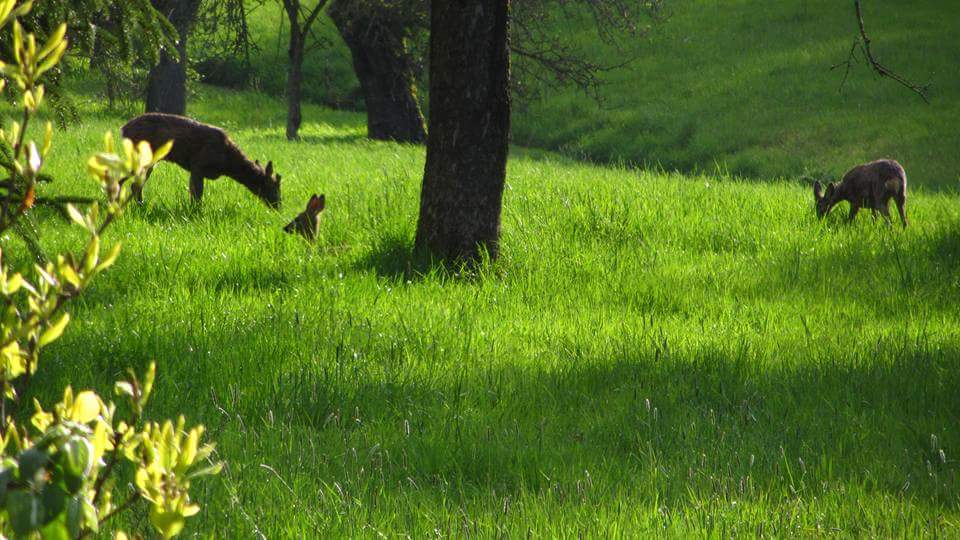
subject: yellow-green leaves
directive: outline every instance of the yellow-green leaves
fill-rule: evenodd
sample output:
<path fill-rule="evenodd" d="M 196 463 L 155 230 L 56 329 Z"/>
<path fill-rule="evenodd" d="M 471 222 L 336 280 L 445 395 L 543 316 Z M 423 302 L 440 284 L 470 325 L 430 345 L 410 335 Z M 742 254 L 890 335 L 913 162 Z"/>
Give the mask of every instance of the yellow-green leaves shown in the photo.
<path fill-rule="evenodd" d="M 43 74 L 51 69 L 59 63 L 67 49 L 66 24 L 61 24 L 49 37 L 47 42 L 38 50 L 36 36 L 32 33 L 25 34 L 20 22 L 16 20 L 17 14 L 29 10 L 29 3 L 25 3 L 9 14 L 13 16 L 12 45 L 14 63 L 3 63 L 0 69 L 5 76 L 13 80 L 23 92 L 23 106 L 30 112 L 36 112 L 43 100 L 43 86 L 37 84 Z"/>
<path fill-rule="evenodd" d="M 172 146 L 172 140 L 154 151 L 145 140 L 136 145 L 128 139 L 122 139 L 120 153 L 116 153 L 112 133 L 106 132 L 104 139 L 104 150 L 91 157 L 87 163 L 87 170 L 100 185 L 107 198 L 107 215 L 117 215 L 131 198 L 133 192 L 130 186 L 136 186 L 141 189 L 146 181 L 152 168 L 167 154 Z"/>
<path fill-rule="evenodd" d="M 60 401 L 46 411 L 36 399 L 34 412 L 24 429 L 6 415 L 14 407 L 0 407 L 0 537 L 82 538 L 97 534 L 103 521 L 134 503 L 146 504 L 152 525 L 167 539 L 182 532 L 186 519 L 200 510 L 189 498 L 191 480 L 220 471 L 220 465 L 209 461 L 214 446 L 202 443 L 203 426 L 185 429 L 185 421 L 144 424 L 144 411 L 154 387 L 156 364 L 151 364 L 141 378 L 134 373 L 114 387 L 123 402 L 120 408 L 90 390 L 75 392 L 68 385 Z M 131 185 L 142 186 L 153 167 L 171 151 L 171 142 L 153 150 L 148 143 L 123 140 L 118 148 L 109 132 L 104 138 L 103 149 L 88 160 L 88 169 L 106 193 L 105 201 L 82 207 L 62 205 L 70 220 L 83 230 L 86 240 L 82 250 L 55 255 L 34 266 L 32 271 L 16 271 L 0 256 L 0 400 L 16 400 L 16 389 L 36 379 L 42 350 L 61 338 L 72 320 L 64 307 L 117 260 L 121 245 L 105 246 L 101 235 L 131 199 Z M 0 127 L 0 142 L 8 157 L 1 166 L 8 176 L 0 190 L 0 232 L 8 231 L 34 204 L 43 166 L 53 143 L 52 123 L 46 122 L 42 144 L 29 138 L 37 123 L 30 121 L 46 99 L 41 77 L 58 63 L 67 49 L 66 26 L 60 24 L 43 45 L 16 20 L 30 10 L 30 1 L 0 0 L 0 27 L 10 24 L 10 41 L 0 54 L 11 54 L 0 61 L 0 92 L 6 79 L 15 83 L 19 95 L 11 96 L 21 105 L 22 119 Z M 136 493 L 116 488 L 118 471 L 125 469 L 124 478 L 135 477 Z M 115 505 L 114 495 L 128 500 Z"/>
<path fill-rule="evenodd" d="M 204 428 L 199 426 L 188 429 L 182 416 L 175 422 L 148 422 L 138 429 L 140 413 L 134 413 L 130 423 L 116 418 L 116 407 L 92 391 L 75 392 L 67 386 L 61 401 L 47 411 L 34 399 L 35 412 L 31 419 L 34 437 L 24 431 L 19 434 L 12 422 L 2 442 L 7 465 L 0 464 L 0 492 L 17 493 L 17 497 L 35 496 L 30 483 L 21 487 L 9 483 L 17 474 L 4 479 L 2 471 L 8 469 L 45 479 L 45 484 L 73 498 L 79 511 L 72 538 L 81 530 L 97 531 L 102 519 L 116 510 L 112 496 L 114 485 L 113 478 L 100 478 L 125 464 L 133 468 L 137 497 L 148 503 L 150 522 L 165 539 L 181 533 L 188 518 L 199 512 L 200 507 L 190 500 L 190 482 L 199 477 L 219 473 L 221 464 L 209 462 L 214 446 L 202 443 Z M 117 394 L 129 398 L 135 409 L 144 404 L 153 387 L 156 367 L 152 363 L 141 379 L 132 372 L 127 380 L 117 382 Z M 13 517 L 9 508 L 0 507 L 0 533 L 6 533 L 5 527 Z M 37 524 L 24 520 L 18 534 L 34 531 Z M 41 497 L 34 502 L 50 512 L 50 499 Z"/>
<path fill-rule="evenodd" d="M 70 318 L 69 314 L 63 314 L 58 321 L 52 324 L 44 330 L 40 337 L 39 343 L 39 347 L 43 347 L 54 341 L 60 337 L 69 322 Z"/>
<path fill-rule="evenodd" d="M 209 465 L 206 461 L 213 451 L 213 445 L 200 446 L 200 439 L 204 431 L 202 426 L 193 427 L 189 432 L 184 430 L 185 421 L 182 415 L 175 425 L 169 420 L 161 424 L 149 423 L 142 432 L 139 452 L 143 458 L 135 476 L 135 483 L 142 497 L 151 503 L 150 519 L 155 528 L 166 538 L 172 538 L 182 530 L 186 518 L 196 514 L 199 510 L 199 506 L 190 502 L 189 494 L 190 480 L 201 476 L 220 473 L 221 464 Z"/>

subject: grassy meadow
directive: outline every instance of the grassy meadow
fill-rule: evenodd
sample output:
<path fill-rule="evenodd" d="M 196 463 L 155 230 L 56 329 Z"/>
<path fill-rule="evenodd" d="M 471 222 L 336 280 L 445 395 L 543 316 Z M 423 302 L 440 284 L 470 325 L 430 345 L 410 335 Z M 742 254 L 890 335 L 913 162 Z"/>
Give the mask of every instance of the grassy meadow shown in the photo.
<path fill-rule="evenodd" d="M 865 23 L 878 59 L 913 82 L 930 85 L 930 105 L 894 82 L 876 77 L 862 60 L 852 67 L 842 93 L 843 69 L 830 70 L 845 59 L 857 30 L 852 2 L 829 0 L 766 1 L 762 0 L 670 0 L 664 3 L 664 20 L 620 50 L 600 43 L 590 22 L 549 21 L 584 46 L 591 60 L 613 65 L 632 58 L 628 67 L 604 73 L 599 102 L 572 88 L 550 89 L 531 99 L 518 100 L 514 118 L 514 140 L 519 145 L 553 149 L 570 156 L 602 162 L 626 162 L 671 170 L 728 174 L 762 180 L 773 177 L 839 177 L 854 164 L 888 156 L 903 162 L 913 186 L 952 190 L 960 188 L 960 135 L 955 124 L 960 115 L 960 39 L 960 3 L 940 0 L 915 0 L 907 6 L 895 0 L 876 0 L 864 4 Z M 331 44 L 310 54 L 305 65 L 305 96 L 316 103 L 363 106 L 348 52 L 329 21 L 323 20 L 316 32 Z M 282 95 L 285 80 L 286 36 L 276 37 L 284 24 L 279 2 L 252 6 L 251 31 L 260 49 L 253 56 L 253 86 L 273 95 Z"/>
<path fill-rule="evenodd" d="M 843 206 L 824 222 L 815 221 L 809 185 L 785 181 L 745 181 L 722 175 L 684 176 L 586 164 L 543 151 L 514 148 L 505 192 L 501 260 L 471 276 L 409 265 L 423 163 L 423 148 L 366 141 L 363 116 L 308 107 L 302 143 L 283 141 L 283 104 L 262 95 L 201 88 L 190 114 L 225 126 L 251 157 L 273 160 L 283 177 L 283 211 L 272 212 L 229 178 L 208 183 L 202 209 L 187 203 L 187 173 L 162 164 L 145 189 L 146 207 L 132 209 L 106 236 L 125 245 L 119 262 L 71 307 L 75 322 L 44 357 L 42 399 L 52 399 L 66 383 L 107 391 L 127 366 L 142 369 L 155 358 L 160 370 L 152 411 L 156 418 L 179 414 L 206 425 L 228 468 L 196 489 L 204 510 L 189 522 L 187 532 L 216 537 L 563 537 L 816 536 L 959 536 L 958 482 L 960 355 L 960 196 L 919 189 L 908 198 L 909 230 L 885 227 L 865 214 L 846 226 Z M 85 122 L 58 134 L 48 171 L 59 179 L 50 192 L 95 193 L 82 165 L 107 129 L 117 129 L 125 120 L 81 96 Z M 313 246 L 280 230 L 315 191 L 328 196 L 320 237 Z M 51 212 L 44 244 L 51 249 L 76 248 L 79 237 Z M 146 532 L 146 517 L 134 515 L 127 525 Z"/>

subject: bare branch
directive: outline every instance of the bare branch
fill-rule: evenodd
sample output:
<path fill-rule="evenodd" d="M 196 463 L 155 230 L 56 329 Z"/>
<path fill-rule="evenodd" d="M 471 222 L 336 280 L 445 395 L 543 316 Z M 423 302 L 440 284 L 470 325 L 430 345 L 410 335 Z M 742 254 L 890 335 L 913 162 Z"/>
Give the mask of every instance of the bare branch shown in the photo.
<path fill-rule="evenodd" d="M 872 70 L 880 76 L 889 78 L 917 94 L 925 103 L 929 103 L 929 84 L 923 85 L 915 84 L 881 64 L 875 57 L 871 49 L 871 40 L 866 33 L 860 0 L 854 0 L 855 11 L 859 29 L 859 34 L 854 40 L 846 60 L 831 67 L 832 70 L 844 65 L 845 71 L 838 91 L 842 91 L 849 74 L 852 64 L 856 62 L 856 55 L 858 50 Z"/>

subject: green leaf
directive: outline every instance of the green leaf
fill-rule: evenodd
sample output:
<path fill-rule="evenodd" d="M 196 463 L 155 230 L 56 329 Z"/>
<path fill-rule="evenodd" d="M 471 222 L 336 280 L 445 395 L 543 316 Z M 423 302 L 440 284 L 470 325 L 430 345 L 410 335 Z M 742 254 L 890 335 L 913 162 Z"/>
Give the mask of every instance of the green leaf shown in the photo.
<path fill-rule="evenodd" d="M 58 339 L 62 334 L 70 319 L 69 314 L 64 314 L 58 321 L 47 328 L 41 336 L 38 344 L 41 348 Z"/>
<path fill-rule="evenodd" d="M 81 477 L 85 476 L 92 467 L 93 463 L 93 451 L 91 443 L 87 439 L 80 437 L 71 437 L 60 449 L 62 463 L 65 473 L 72 476 Z"/>
<path fill-rule="evenodd" d="M 13 480 L 16 472 L 16 469 L 11 466 L 0 471 L 0 506 L 5 506 L 8 490 L 9 483 Z"/>
<path fill-rule="evenodd" d="M 181 532 L 185 524 L 185 518 L 181 513 L 174 511 L 166 512 L 156 506 L 152 506 L 149 515 L 150 522 L 161 534 L 165 538 L 172 538 Z"/>
<path fill-rule="evenodd" d="M 188 475 L 188 478 L 193 479 L 199 477 L 207 476 L 212 475 L 218 475 L 222 471 L 223 467 L 223 463 L 216 463 L 216 464 L 196 470 Z"/>
<path fill-rule="evenodd" d="M 99 260 L 100 244 L 99 237 L 93 236 L 89 242 L 85 253 L 84 266 L 84 273 L 88 274 L 95 269 Z"/>
<path fill-rule="evenodd" d="M 85 228 L 89 228 L 86 219 L 80 211 L 72 204 L 67 204 L 66 208 L 68 215 L 72 221 L 81 226 Z"/>
<path fill-rule="evenodd" d="M 10 523 L 16 535 L 23 537 L 36 530 L 40 527 L 43 511 L 41 500 L 28 491 L 14 491 L 9 494 L 6 507 Z"/>
<path fill-rule="evenodd" d="M 62 513 L 58 515 L 56 519 L 47 524 L 41 529 L 40 533 L 42 540 L 71 540 L 78 536 L 71 534 L 67 524 L 67 517 L 65 513 Z"/>
<path fill-rule="evenodd" d="M 75 538 L 79 537 L 82 528 L 84 517 L 84 498 L 82 493 L 73 497 L 68 500 L 65 515 L 65 523 L 70 537 Z"/>
<path fill-rule="evenodd" d="M 23 481 L 29 482 L 33 480 L 36 473 L 45 467 L 49 460 L 49 454 L 45 451 L 34 448 L 30 448 L 22 453 L 18 459 L 20 476 Z"/>
<path fill-rule="evenodd" d="M 58 484 L 52 483 L 44 486 L 40 495 L 44 512 L 42 519 L 42 524 L 46 524 L 51 522 L 58 516 L 65 511 L 68 498 L 68 495 L 63 487 Z"/>
<path fill-rule="evenodd" d="M 117 243 L 112 247 L 110 251 L 106 257 L 102 258 L 100 264 L 96 268 L 96 273 L 99 273 L 113 265 L 117 258 L 120 252 L 121 244 Z"/>
<path fill-rule="evenodd" d="M 134 393 L 134 389 L 132 384 L 128 382 L 124 381 L 119 381 L 115 383 L 115 391 L 117 395 L 121 395 L 126 396 L 133 397 Z"/>

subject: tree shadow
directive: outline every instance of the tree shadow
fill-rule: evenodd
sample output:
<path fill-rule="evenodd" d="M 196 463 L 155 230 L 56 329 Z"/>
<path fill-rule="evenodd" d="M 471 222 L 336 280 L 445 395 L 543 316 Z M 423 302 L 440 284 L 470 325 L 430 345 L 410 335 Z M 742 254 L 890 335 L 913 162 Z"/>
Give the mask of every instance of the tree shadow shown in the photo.
<path fill-rule="evenodd" d="M 344 133 L 319 135 L 315 134 L 301 134 L 298 139 L 293 141 L 288 141 L 282 133 L 277 134 L 260 132 L 245 134 L 243 138 L 248 141 L 287 142 L 294 144 L 300 143 L 307 144 L 342 144 L 353 143 L 366 140 L 366 136 L 358 133 Z"/>
<path fill-rule="evenodd" d="M 132 203 L 128 209 L 131 215 L 144 222 L 153 225 L 162 225 L 178 223 L 195 223 L 201 221 L 204 217 L 204 207 L 202 203 L 198 203 L 188 200 L 183 200 L 172 203 L 159 200 L 152 202 L 148 200 L 142 205 Z"/>
<path fill-rule="evenodd" d="M 861 484 L 866 491 L 899 496 L 909 481 L 912 497 L 936 504 L 956 502 L 957 464 L 941 462 L 929 440 L 934 433 L 943 448 L 954 448 L 960 441 L 947 427 L 960 412 L 954 389 L 960 385 L 960 349 L 917 343 L 894 344 L 868 359 L 855 351 L 845 358 L 828 358 L 812 353 L 810 362 L 802 365 L 766 364 L 747 346 L 736 344 L 671 350 L 653 332 L 594 347 L 563 340 L 539 353 L 553 368 L 508 362 L 481 365 L 479 354 L 423 370 L 390 369 L 408 352 L 394 344 L 365 352 L 377 357 L 376 363 L 326 348 L 312 363 L 290 370 L 278 364 L 253 368 L 241 352 L 227 381 L 245 380 L 244 396 L 235 396 L 230 412 L 254 427 L 265 412 L 336 456 L 355 445 L 406 458 L 384 464 L 381 473 L 396 480 L 445 478 L 482 493 L 495 492 L 515 496 L 552 489 L 557 482 L 568 487 L 587 470 L 601 489 L 615 490 L 622 482 L 653 485 L 663 504 L 680 505 L 693 493 L 725 493 L 739 499 L 790 496 L 791 492 L 817 493 L 822 484 Z M 188 364 L 179 373 L 188 387 L 179 390 L 202 401 L 207 388 L 224 388 L 222 364 L 209 361 Z M 325 461 L 320 471 L 297 459 L 287 463 L 281 452 L 259 457 L 300 478 L 349 476 L 352 472 Z M 245 342 L 269 330 L 256 323 L 242 330 L 214 332 L 204 337 L 206 343 Z M 93 354 L 101 358 L 120 358 L 149 353 L 128 344 Z M 938 478 L 928 478 L 929 461 L 934 463 Z M 737 482 L 749 478 L 750 489 L 744 492 Z M 397 489 L 403 483 L 388 481 L 385 490 Z"/>
<path fill-rule="evenodd" d="M 496 275 L 497 268 L 489 259 L 475 262 L 463 261 L 446 261 L 432 256 L 428 253 L 418 252 L 413 248 L 414 240 L 402 235 L 389 234 L 377 238 L 373 246 L 352 265 L 355 271 L 372 271 L 377 277 L 407 281 L 417 281 L 438 280 L 442 282 L 453 281 L 464 283 L 481 281 L 492 275 Z"/>

